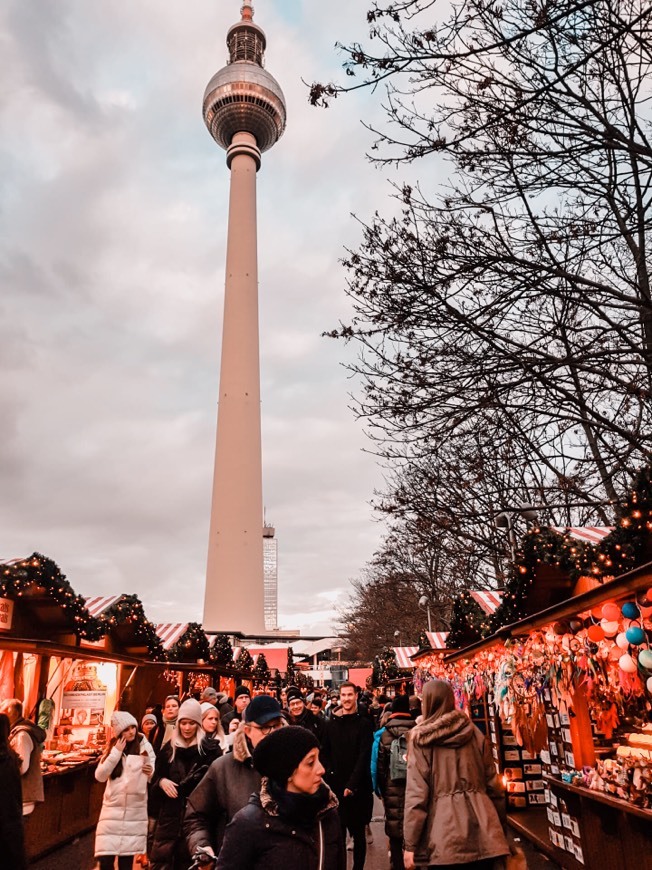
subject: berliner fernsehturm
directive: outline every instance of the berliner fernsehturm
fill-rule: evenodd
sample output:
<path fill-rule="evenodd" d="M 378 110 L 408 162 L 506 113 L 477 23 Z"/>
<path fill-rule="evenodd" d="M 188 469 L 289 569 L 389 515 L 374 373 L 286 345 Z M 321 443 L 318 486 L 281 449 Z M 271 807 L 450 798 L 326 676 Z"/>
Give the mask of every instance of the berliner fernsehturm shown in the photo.
<path fill-rule="evenodd" d="M 210 80 L 204 95 L 203 117 L 213 139 L 226 150 L 226 163 L 231 172 L 224 310 L 216 447 L 203 622 L 205 630 L 261 635 L 265 633 L 264 610 L 263 528 L 256 206 L 256 174 L 261 164 L 261 153 L 272 147 L 284 132 L 287 107 L 279 84 L 263 67 L 266 38 L 262 29 L 254 23 L 252 3 L 243 2 L 240 21 L 228 30 L 229 63 Z"/>

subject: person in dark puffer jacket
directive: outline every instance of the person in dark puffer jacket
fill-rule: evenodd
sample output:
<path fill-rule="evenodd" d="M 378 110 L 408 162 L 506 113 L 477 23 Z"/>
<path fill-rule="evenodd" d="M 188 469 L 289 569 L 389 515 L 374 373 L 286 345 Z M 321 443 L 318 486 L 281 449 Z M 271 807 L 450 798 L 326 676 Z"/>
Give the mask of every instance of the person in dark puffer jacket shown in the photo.
<path fill-rule="evenodd" d="M 346 870 L 346 860 L 335 795 L 323 781 L 324 768 L 319 759 L 319 744 L 314 734 L 299 726 L 289 726 L 278 730 L 259 743 L 254 752 L 254 764 L 262 777 L 260 794 L 253 795 L 248 805 L 238 812 L 226 829 L 224 841 L 218 859 L 217 870 Z"/>
<path fill-rule="evenodd" d="M 409 699 L 407 695 L 397 695 L 391 705 L 391 712 L 384 725 L 385 729 L 381 735 L 378 754 L 377 775 L 378 786 L 382 796 L 385 812 L 385 833 L 389 839 L 392 870 L 404 870 L 403 855 L 403 825 L 406 779 L 392 779 L 390 775 L 391 743 L 403 735 L 408 740 L 409 732 L 416 725 L 409 712 Z"/>
<path fill-rule="evenodd" d="M 178 720 L 171 739 L 163 748 L 157 757 L 151 791 L 157 796 L 156 824 L 150 856 L 152 870 L 186 870 L 191 861 L 182 830 L 182 825 L 186 800 L 221 751 L 219 743 L 206 739 L 201 726 L 202 716 L 199 702 L 189 698 L 180 706 Z"/>
<path fill-rule="evenodd" d="M 205 776 L 190 796 L 186 809 L 184 831 L 191 856 L 201 851 L 204 855 L 218 855 L 226 826 L 240 809 L 246 806 L 252 794 L 260 791 L 261 777 L 253 765 L 253 753 L 257 745 L 280 727 L 286 727 L 281 708 L 276 700 L 266 695 L 255 697 L 245 710 L 245 718 L 235 735 L 232 752 L 228 752 L 211 765 Z"/>

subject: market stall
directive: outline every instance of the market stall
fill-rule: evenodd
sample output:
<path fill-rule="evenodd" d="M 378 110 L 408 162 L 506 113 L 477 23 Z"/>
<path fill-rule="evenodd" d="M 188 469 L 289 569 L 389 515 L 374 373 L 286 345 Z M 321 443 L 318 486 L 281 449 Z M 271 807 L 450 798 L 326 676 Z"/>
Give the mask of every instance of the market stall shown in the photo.
<path fill-rule="evenodd" d="M 25 820 L 26 844 L 30 860 L 45 853 L 96 825 L 104 787 L 93 779 L 95 765 L 106 744 L 109 719 L 136 668 L 158 649 L 147 644 L 148 629 L 132 596 L 115 596 L 108 605 L 91 612 L 84 599 L 76 595 L 54 562 L 36 553 L 29 558 L 0 563 L 0 699 L 17 698 L 23 703 L 24 715 L 38 722 L 47 734 L 42 756 L 45 798 Z"/>
<path fill-rule="evenodd" d="M 495 761 L 506 785 L 510 823 L 564 867 L 598 867 L 616 870 L 652 868 L 652 573 L 650 563 L 518 621 L 460 651 L 443 657 L 432 654 L 415 657 L 415 681 L 436 677 L 450 680 L 459 702 L 491 739 Z"/>

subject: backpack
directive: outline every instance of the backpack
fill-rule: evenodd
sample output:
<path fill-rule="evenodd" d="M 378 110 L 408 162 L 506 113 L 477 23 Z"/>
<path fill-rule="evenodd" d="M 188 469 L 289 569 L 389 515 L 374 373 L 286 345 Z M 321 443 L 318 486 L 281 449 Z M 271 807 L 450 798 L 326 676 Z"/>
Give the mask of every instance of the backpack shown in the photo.
<path fill-rule="evenodd" d="M 390 746 L 389 769 L 389 776 L 392 781 L 397 781 L 406 780 L 407 776 L 407 760 L 408 744 L 405 732 L 403 732 L 393 739 Z"/>
<path fill-rule="evenodd" d="M 371 767 L 372 787 L 375 794 L 379 797 L 381 797 L 380 791 L 378 785 L 377 773 L 380 739 L 386 728 L 383 727 L 374 733 L 371 757 Z"/>

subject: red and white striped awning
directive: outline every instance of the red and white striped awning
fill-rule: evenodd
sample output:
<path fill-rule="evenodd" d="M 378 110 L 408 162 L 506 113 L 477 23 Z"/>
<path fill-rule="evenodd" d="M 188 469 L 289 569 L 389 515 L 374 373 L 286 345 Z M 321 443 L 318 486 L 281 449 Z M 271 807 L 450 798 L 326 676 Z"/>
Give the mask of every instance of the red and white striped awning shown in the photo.
<path fill-rule="evenodd" d="M 410 657 L 417 652 L 418 648 L 417 646 L 410 646 L 408 647 L 394 647 L 393 649 L 395 654 L 397 667 L 400 669 L 411 669 L 413 665 Z"/>
<path fill-rule="evenodd" d="M 97 617 L 119 600 L 123 596 L 119 595 L 115 595 L 111 596 L 95 597 L 86 598 L 85 601 L 86 607 L 92 617 Z"/>
<path fill-rule="evenodd" d="M 188 628 L 188 623 L 166 623 L 166 624 L 156 624 L 156 631 L 163 646 L 167 650 L 171 649 L 174 645 L 182 636 Z"/>
<path fill-rule="evenodd" d="M 568 534 L 575 539 L 593 544 L 599 543 L 608 535 L 612 532 L 614 527 L 558 527 L 550 526 L 552 530 L 560 534 Z"/>
<path fill-rule="evenodd" d="M 470 594 L 483 610 L 485 614 L 490 615 L 494 613 L 500 605 L 502 600 L 502 593 L 491 590 L 471 590 Z"/>
<path fill-rule="evenodd" d="M 441 650 L 446 649 L 446 643 L 449 632 L 425 632 L 431 647 L 434 649 L 439 649 Z"/>

